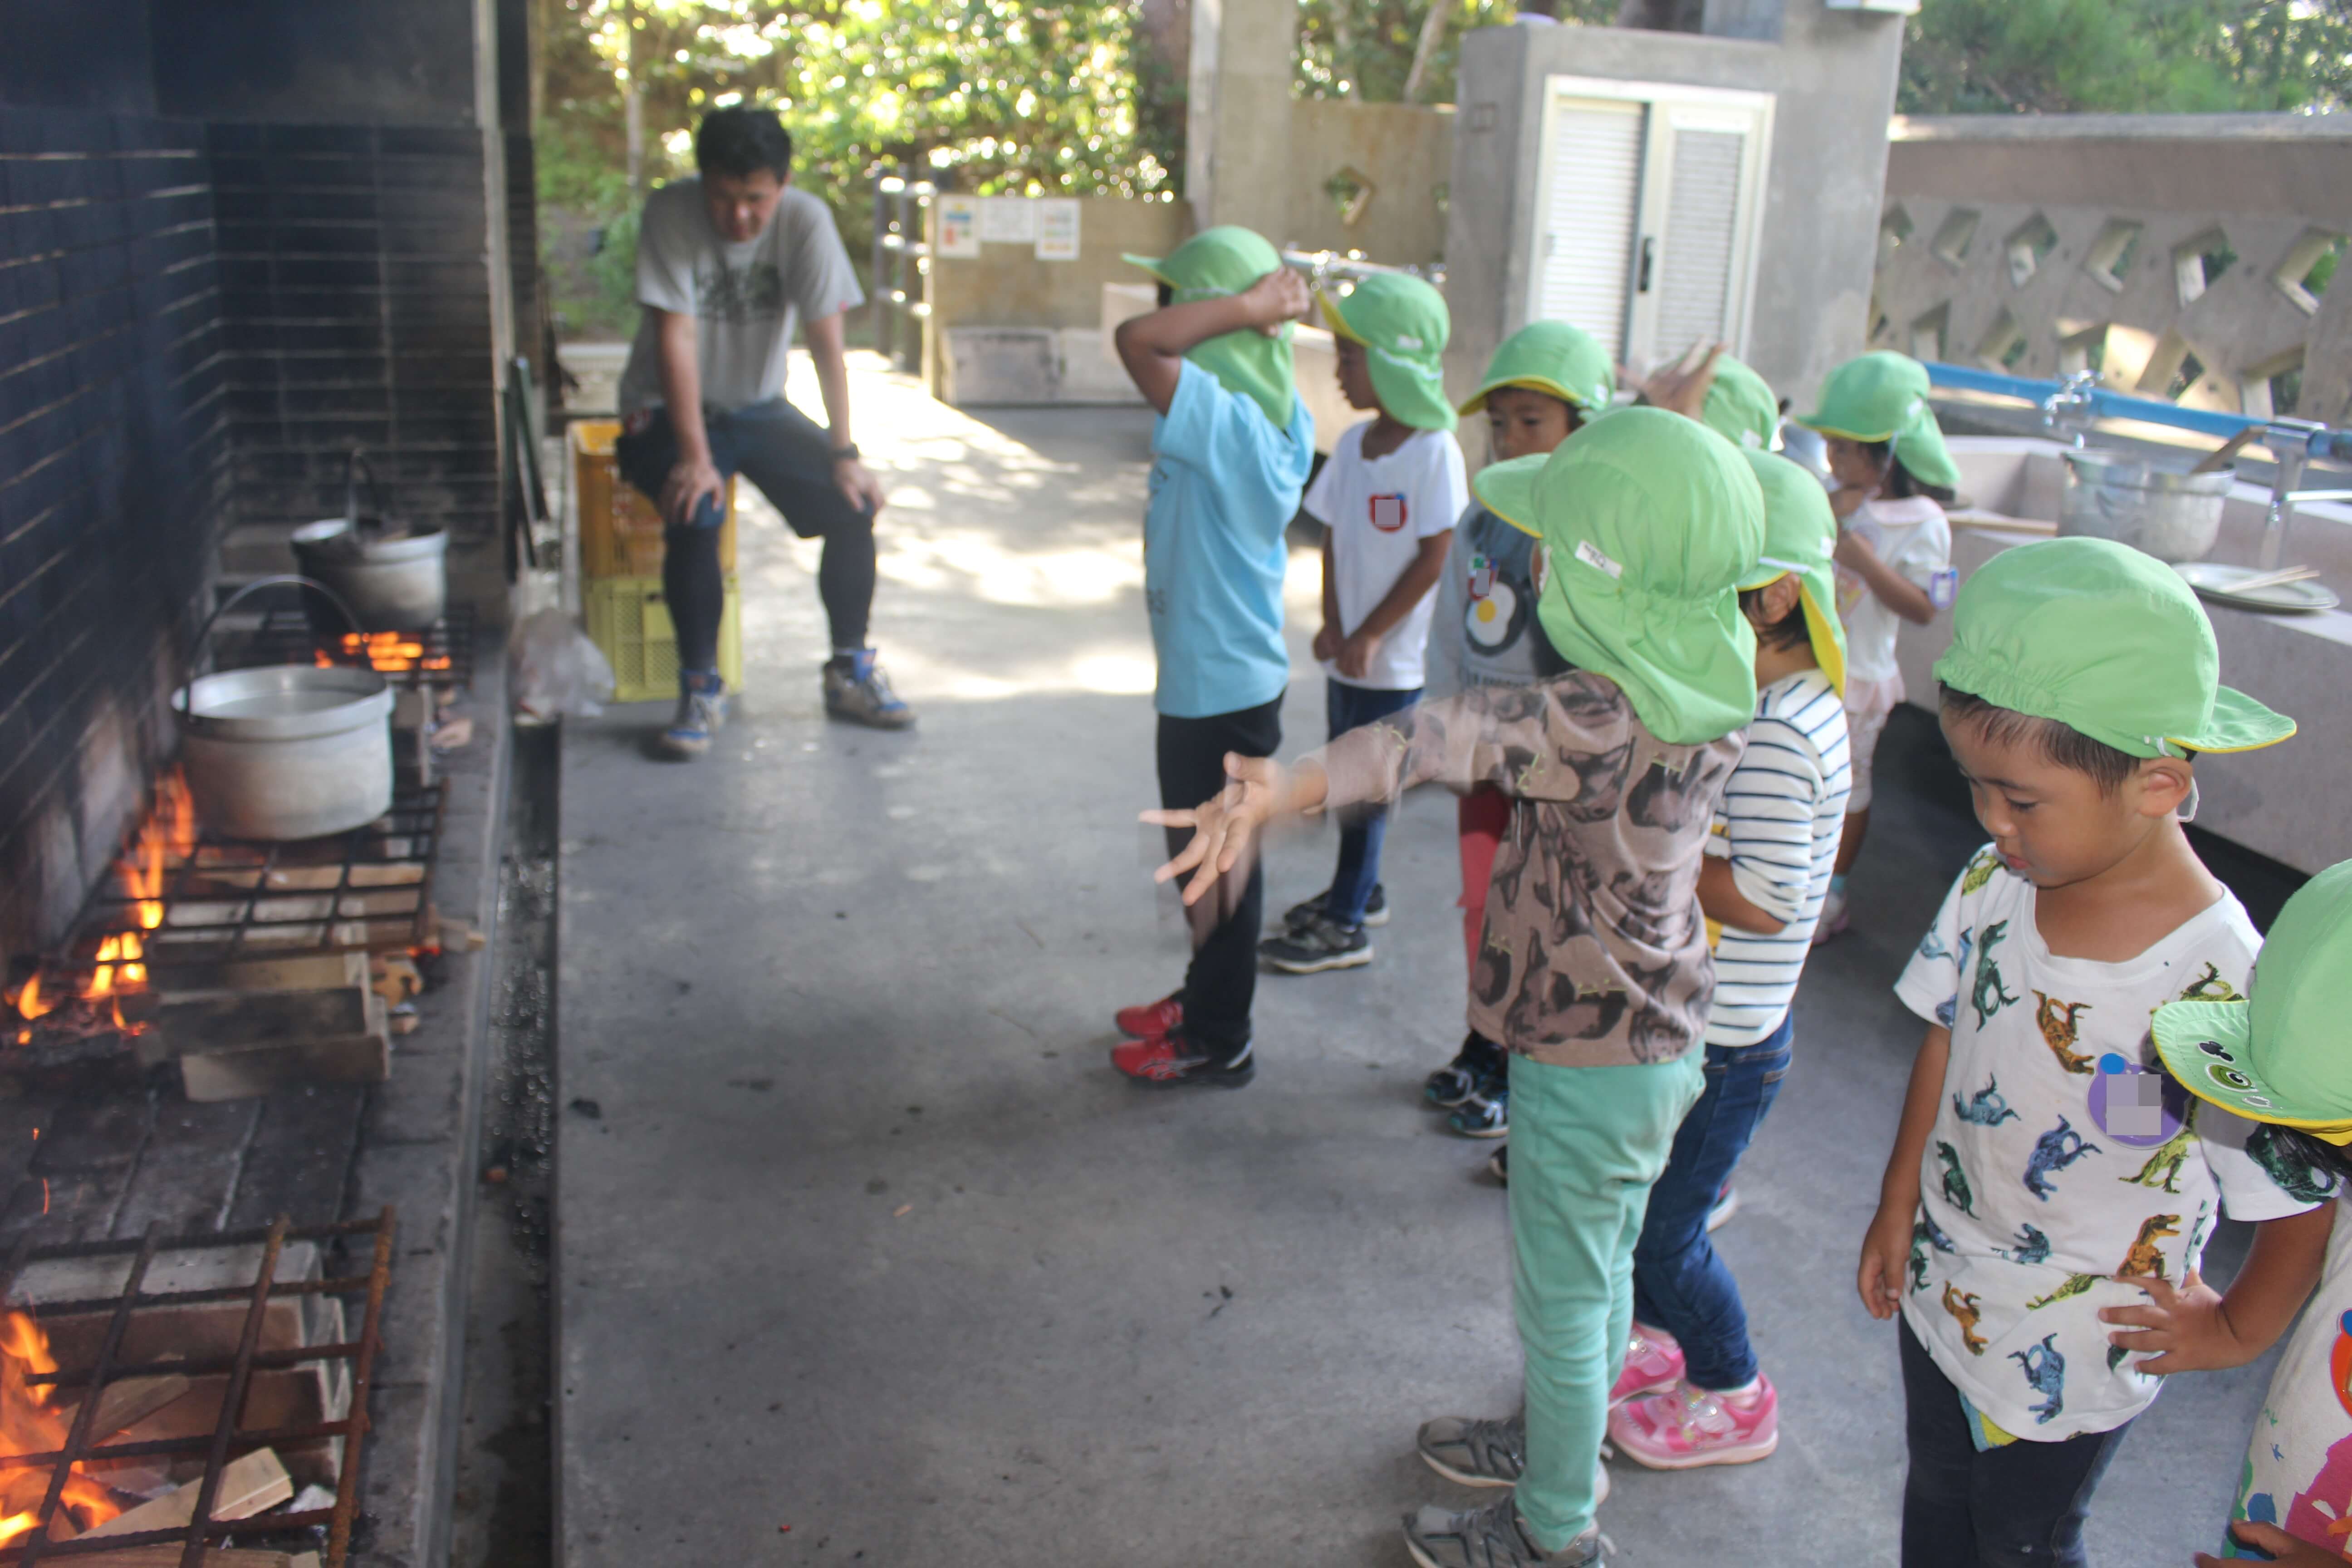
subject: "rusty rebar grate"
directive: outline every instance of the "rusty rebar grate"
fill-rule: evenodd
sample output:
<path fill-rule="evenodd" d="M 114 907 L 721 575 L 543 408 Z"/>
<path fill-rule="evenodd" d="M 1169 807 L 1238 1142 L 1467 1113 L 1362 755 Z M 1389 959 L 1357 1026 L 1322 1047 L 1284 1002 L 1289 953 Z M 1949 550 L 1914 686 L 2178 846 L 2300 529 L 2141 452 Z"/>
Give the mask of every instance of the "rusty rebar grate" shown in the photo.
<path fill-rule="evenodd" d="M 128 1257 L 131 1262 L 120 1292 L 111 1296 L 31 1306 L 35 1321 L 107 1312 L 107 1325 L 90 1365 L 25 1375 L 26 1384 L 85 1390 L 62 1449 L 0 1457 L 0 1472 L 47 1465 L 51 1474 L 35 1528 L 0 1550 L 0 1564 L 32 1564 L 143 1547 L 181 1545 L 181 1568 L 202 1568 L 208 1547 L 235 1536 L 241 1544 L 287 1541 L 294 1551 L 313 1550 L 317 1528 L 328 1531 L 323 1568 L 344 1568 L 357 1508 L 362 1455 L 369 1424 L 367 1403 L 396 1229 L 396 1211 L 388 1205 L 372 1219 L 296 1229 L 283 1215 L 268 1228 L 164 1239 L 154 1224 L 139 1241 L 101 1241 L 32 1249 L 27 1232 L 8 1259 L 0 1296 L 10 1292 L 27 1266 L 43 1262 Z M 186 1526 L 48 1540 L 49 1529 L 76 1464 L 200 1455 L 205 1464 L 192 1517 Z M 341 1440 L 332 1507 L 222 1521 L 213 1517 L 224 1470 L 233 1458 L 264 1447 L 322 1440 Z M 105 1387 L 121 1380 L 164 1374 L 201 1377 L 225 1374 L 227 1383 L 210 1434 L 93 1446 L 91 1427 Z M 241 1420 L 256 1371 L 336 1362 L 348 1364 L 348 1412 L 342 1418 L 267 1428 L 246 1428 Z M 247 1304 L 233 1356 L 117 1363 L 140 1316 L 243 1299 Z M 270 1301 L 300 1295 L 364 1298 L 362 1325 L 357 1339 L 269 1351 L 261 1347 Z M 251 1286 L 148 1292 L 142 1288 L 158 1253 L 234 1249 L 257 1244 L 263 1248 Z M 282 1281 L 276 1276 L 287 1242 L 361 1241 L 373 1240 L 373 1263 L 365 1276 Z"/>
<path fill-rule="evenodd" d="M 474 671 L 478 618 L 471 605 L 452 605 L 440 621 L 424 631 L 372 634 L 363 640 L 353 634 L 322 636 L 316 632 L 302 608 L 279 606 L 268 609 L 256 630 L 229 640 L 217 667 L 224 669 L 287 664 L 331 663 L 377 668 L 394 687 L 454 691 L 469 686 Z"/>

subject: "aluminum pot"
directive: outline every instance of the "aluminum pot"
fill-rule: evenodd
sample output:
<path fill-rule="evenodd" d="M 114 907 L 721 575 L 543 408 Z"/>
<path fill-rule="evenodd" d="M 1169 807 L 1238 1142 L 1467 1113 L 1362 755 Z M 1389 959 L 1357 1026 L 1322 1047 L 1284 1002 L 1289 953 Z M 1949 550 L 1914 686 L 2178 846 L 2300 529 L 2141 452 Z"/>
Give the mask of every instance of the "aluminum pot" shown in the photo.
<path fill-rule="evenodd" d="M 183 768 L 197 820 L 204 827 L 229 837 L 274 841 L 317 837 L 362 827 L 390 810 L 394 783 L 389 723 L 394 697 L 384 678 L 371 668 L 285 665 L 195 676 L 173 694 L 173 710 L 182 738 Z M 293 584 L 331 595 L 320 585 L 293 576 L 259 579 L 230 597 L 197 634 L 199 658 L 214 619 L 247 594 L 266 585 Z"/>
<path fill-rule="evenodd" d="M 446 532 L 435 529 L 386 537 L 371 537 L 347 518 L 322 520 L 297 529 L 290 538 L 299 574 L 330 590 L 348 605 L 362 631 L 416 631 L 429 628 L 444 616 L 446 600 Z M 339 637 L 345 631 L 317 595 L 305 595 L 312 628 L 322 637 Z"/>
<path fill-rule="evenodd" d="M 2113 539 L 2168 563 L 2192 562 L 2210 552 L 2218 537 L 2224 502 L 2236 477 L 2232 468 L 2200 474 L 2117 452 L 2065 450 L 2065 471 L 2058 534 Z"/>

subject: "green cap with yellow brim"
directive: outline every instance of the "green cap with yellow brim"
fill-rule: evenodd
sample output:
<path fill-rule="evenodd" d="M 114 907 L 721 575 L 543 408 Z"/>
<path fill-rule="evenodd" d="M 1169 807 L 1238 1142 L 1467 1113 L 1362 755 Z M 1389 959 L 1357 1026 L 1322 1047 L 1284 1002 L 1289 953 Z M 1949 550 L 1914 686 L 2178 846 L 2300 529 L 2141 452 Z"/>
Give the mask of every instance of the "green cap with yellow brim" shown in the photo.
<path fill-rule="evenodd" d="M 1403 273 L 1376 272 L 1362 278 L 1346 296 L 1320 295 L 1320 308 L 1334 335 L 1365 348 L 1369 372 L 1381 411 L 1410 427 L 1453 431 L 1458 417 L 1444 395 L 1442 356 L 1450 333 L 1450 318 L 1443 295 L 1425 280 Z"/>
<path fill-rule="evenodd" d="M 2352 861 L 2320 872 L 2285 903 L 2261 949 L 2251 999 L 2181 1000 L 2160 1006 L 2154 1015 L 2151 1032 L 2166 1070 L 2192 1094 L 2240 1117 L 2299 1130 L 2336 1146 L 2352 1144 L 2352 1055 L 2345 1050 L 2346 1020 L 2352 1019 Z"/>
<path fill-rule="evenodd" d="M 1825 489 L 1812 474 L 1790 460 L 1771 452 L 1749 449 L 1744 453 L 1762 489 L 1765 509 L 1765 542 L 1758 571 L 1737 585 L 1742 592 L 1762 588 L 1790 574 L 1797 574 L 1811 647 L 1818 664 L 1841 696 L 1845 691 L 1847 654 L 1844 629 L 1837 612 L 1832 557 L 1838 529 Z"/>
<path fill-rule="evenodd" d="M 1580 428 L 1551 453 L 1490 465 L 1473 480 L 1474 492 L 1495 515 L 1540 538 L 1547 560 L 1537 613 L 1549 641 L 1567 662 L 1617 682 L 1651 733 L 1671 744 L 1703 744 L 1743 728 L 1753 717 L 1755 637 L 1737 602 L 1738 584 L 1755 575 L 1764 543 L 1764 504 L 1759 484 L 1737 448 L 1696 422 L 1658 408 L 1617 410 Z"/>
<path fill-rule="evenodd" d="M 1220 226 L 1197 233 L 1163 258 L 1126 253 L 1123 259 L 1142 268 L 1171 289 L 1171 303 L 1181 304 L 1239 295 L 1282 264 L 1278 252 L 1259 235 L 1240 226 Z M 1277 428 L 1288 429 L 1297 403 L 1291 324 L 1286 322 L 1273 338 L 1250 329 L 1226 332 L 1198 344 L 1184 356 L 1211 373 L 1226 390 L 1250 397 Z"/>
<path fill-rule="evenodd" d="M 1846 362 L 1831 372 L 1822 387 L 1816 410 L 1797 422 L 1823 434 L 1867 443 L 1887 442 L 1914 479 L 1947 489 L 1957 485 L 1960 476 L 1928 403 L 1930 382 L 1925 367 L 1917 361 L 1894 351 L 1876 351 Z"/>
<path fill-rule="evenodd" d="M 2063 537 L 2033 542 L 2000 552 L 1968 578 L 1954 605 L 1952 642 L 1933 670 L 1939 680 L 1995 706 L 2056 721 L 2137 758 L 2258 750 L 2293 736 L 2294 721 L 2218 681 L 2219 656 L 2212 627 L 2196 595 L 2172 568 L 2129 546 L 2095 537 Z"/>
<path fill-rule="evenodd" d="M 1780 416 L 1778 396 L 1759 373 L 1727 353 L 1716 359 L 1715 375 L 1702 407 L 1701 421 L 1734 444 L 1748 450 L 1769 451 L 1779 429 Z"/>
<path fill-rule="evenodd" d="M 1504 341 L 1489 361 L 1486 376 L 1475 395 L 1458 406 L 1458 414 L 1466 417 L 1484 409 L 1490 393 L 1507 388 L 1526 389 L 1555 397 L 1590 415 L 1609 409 L 1616 393 L 1610 355 L 1592 336 L 1564 321 L 1532 322 Z"/>

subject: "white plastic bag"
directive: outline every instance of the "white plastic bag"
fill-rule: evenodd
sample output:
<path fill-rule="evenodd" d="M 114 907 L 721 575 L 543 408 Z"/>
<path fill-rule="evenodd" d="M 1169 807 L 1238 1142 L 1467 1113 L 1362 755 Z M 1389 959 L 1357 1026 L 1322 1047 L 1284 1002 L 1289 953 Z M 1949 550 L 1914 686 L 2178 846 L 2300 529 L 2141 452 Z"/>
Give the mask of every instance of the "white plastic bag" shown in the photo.
<path fill-rule="evenodd" d="M 528 615 L 517 624 L 509 644 L 512 667 L 511 685 L 517 715 L 527 722 L 548 723 L 562 716 L 594 717 L 615 693 L 615 675 L 604 655 L 569 616 L 558 608 L 545 608 Z"/>

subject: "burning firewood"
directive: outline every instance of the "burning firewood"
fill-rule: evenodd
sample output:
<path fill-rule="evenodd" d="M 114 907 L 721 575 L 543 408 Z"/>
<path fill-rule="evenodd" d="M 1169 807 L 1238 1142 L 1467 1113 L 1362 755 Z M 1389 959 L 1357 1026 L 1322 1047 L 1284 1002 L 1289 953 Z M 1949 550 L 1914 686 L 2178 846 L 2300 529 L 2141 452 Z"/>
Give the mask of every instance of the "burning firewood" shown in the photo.
<path fill-rule="evenodd" d="M 274 1451 L 265 1447 L 230 1462 L 222 1469 L 212 1517 L 217 1520 L 240 1520 L 251 1517 L 290 1499 L 295 1490 L 291 1477 Z M 85 1531 L 86 1537 L 110 1536 L 186 1527 L 193 1521 L 202 1482 L 191 1481 L 165 1496 L 149 1500 Z"/>

